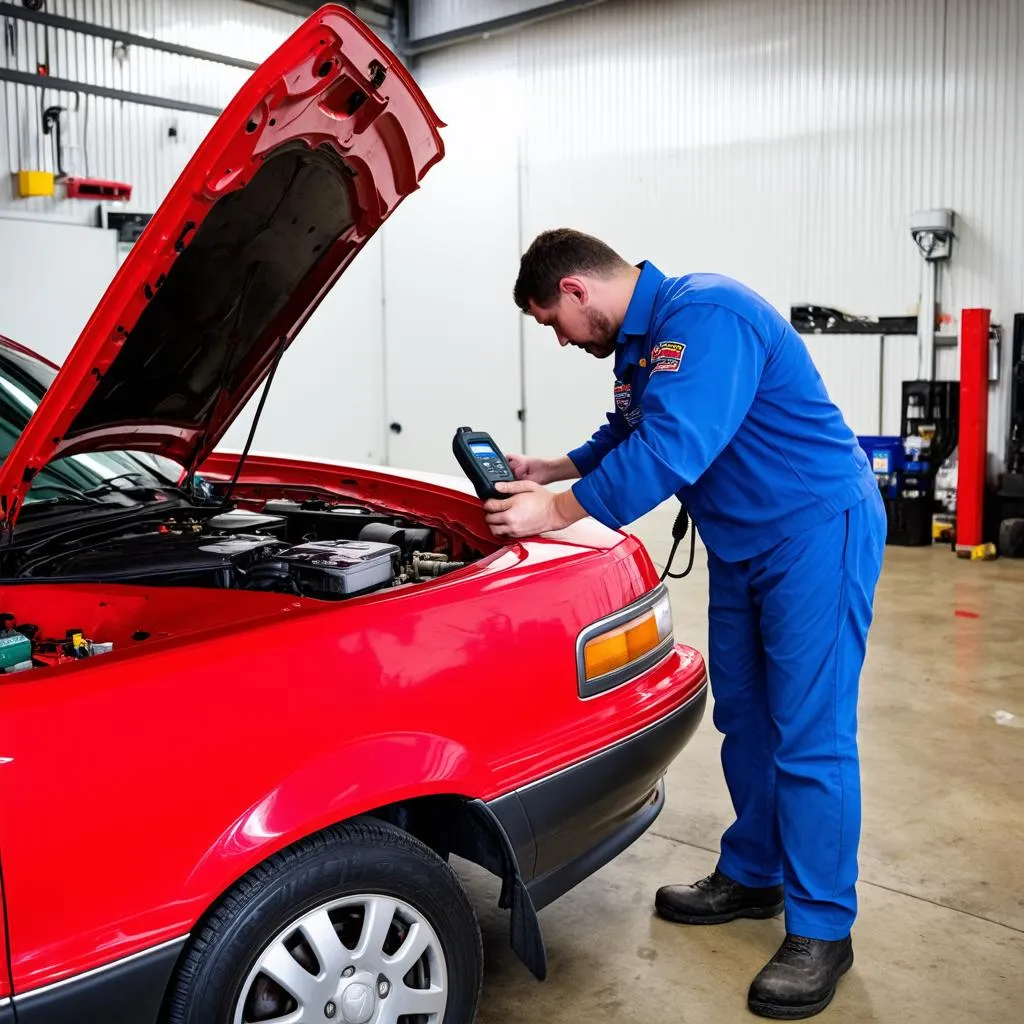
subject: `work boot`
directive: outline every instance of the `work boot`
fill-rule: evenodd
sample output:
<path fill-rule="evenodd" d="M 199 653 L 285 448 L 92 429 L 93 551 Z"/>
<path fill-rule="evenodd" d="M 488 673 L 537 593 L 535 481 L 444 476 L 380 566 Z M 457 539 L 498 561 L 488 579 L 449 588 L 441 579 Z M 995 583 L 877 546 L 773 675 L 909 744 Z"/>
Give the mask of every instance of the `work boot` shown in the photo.
<path fill-rule="evenodd" d="M 776 916 L 784 909 L 783 886 L 751 888 L 734 881 L 716 869 L 713 874 L 689 886 L 666 886 L 659 889 L 656 895 L 655 908 L 660 916 L 675 923 L 694 924 L 720 924 L 740 918 L 766 919 Z"/>
<path fill-rule="evenodd" d="M 834 996 L 838 980 L 854 963 L 851 937 L 836 941 L 815 940 L 787 934 L 785 940 L 775 955 L 754 980 L 748 993 L 748 1007 L 756 1015 L 779 1020 L 796 1020 L 814 1016 L 826 1008 Z"/>

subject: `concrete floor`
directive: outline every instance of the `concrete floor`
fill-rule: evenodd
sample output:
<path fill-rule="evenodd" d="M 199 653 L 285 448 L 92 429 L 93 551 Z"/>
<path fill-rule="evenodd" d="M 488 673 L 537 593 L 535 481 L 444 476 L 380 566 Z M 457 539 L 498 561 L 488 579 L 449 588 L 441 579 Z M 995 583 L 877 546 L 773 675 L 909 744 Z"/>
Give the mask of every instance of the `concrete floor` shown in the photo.
<path fill-rule="evenodd" d="M 970 563 L 956 559 L 947 548 L 913 549 L 889 547 L 877 597 L 860 702 L 863 814 L 859 887 L 860 915 L 854 931 L 856 964 L 841 982 L 833 1005 L 816 1019 L 838 1022 L 1019 1022 L 1024 1004 L 1024 730 L 997 724 L 992 714 L 1001 709 L 1024 717 L 1024 562 Z M 669 925 L 652 915 L 653 891 L 663 883 L 692 881 L 714 868 L 720 834 L 732 819 L 709 702 L 703 725 L 669 772 L 667 806 L 651 830 L 621 857 L 541 913 L 551 969 L 547 982 L 536 984 L 507 947 L 506 917 L 492 908 L 497 891 L 490 877 L 465 869 L 484 929 L 486 972 L 480 1024 L 566 1024 L 627 1021 L 725 1024 L 756 1019 L 746 1009 L 746 988 L 784 936 L 782 919 L 699 928 Z M 706 652 L 707 563 L 699 545 L 693 575 L 671 585 L 677 637 Z M 672 506 L 664 506 L 634 527 L 660 566 L 668 554 Z M 687 541 L 674 568 L 686 565 Z"/>

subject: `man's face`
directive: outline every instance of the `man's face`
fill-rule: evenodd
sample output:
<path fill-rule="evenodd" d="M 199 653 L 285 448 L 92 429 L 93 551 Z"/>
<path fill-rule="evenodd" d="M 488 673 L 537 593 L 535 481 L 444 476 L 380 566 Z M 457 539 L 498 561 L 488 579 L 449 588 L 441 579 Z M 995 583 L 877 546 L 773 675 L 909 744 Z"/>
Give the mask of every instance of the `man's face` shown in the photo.
<path fill-rule="evenodd" d="M 590 301 L 585 289 L 563 283 L 563 290 L 555 303 L 547 307 L 540 307 L 531 300 L 529 311 L 538 323 L 552 328 L 561 346 L 572 345 L 583 349 L 595 357 L 603 359 L 614 353 L 619 329 L 603 311 Z"/>

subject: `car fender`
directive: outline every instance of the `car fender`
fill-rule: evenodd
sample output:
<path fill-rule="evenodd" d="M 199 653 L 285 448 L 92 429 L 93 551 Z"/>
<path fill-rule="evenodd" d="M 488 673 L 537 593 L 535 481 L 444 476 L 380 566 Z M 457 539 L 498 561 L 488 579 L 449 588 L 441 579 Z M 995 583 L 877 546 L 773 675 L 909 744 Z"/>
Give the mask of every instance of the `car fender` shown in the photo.
<path fill-rule="evenodd" d="M 443 794 L 472 799 L 480 787 L 480 780 L 489 774 L 464 746 L 445 737 L 427 733 L 400 732 L 367 737 L 324 753 L 295 769 L 258 800 L 251 804 L 215 838 L 187 881 L 186 889 L 196 896 L 204 895 L 207 907 L 251 869 L 285 847 L 328 826 L 403 800 Z"/>

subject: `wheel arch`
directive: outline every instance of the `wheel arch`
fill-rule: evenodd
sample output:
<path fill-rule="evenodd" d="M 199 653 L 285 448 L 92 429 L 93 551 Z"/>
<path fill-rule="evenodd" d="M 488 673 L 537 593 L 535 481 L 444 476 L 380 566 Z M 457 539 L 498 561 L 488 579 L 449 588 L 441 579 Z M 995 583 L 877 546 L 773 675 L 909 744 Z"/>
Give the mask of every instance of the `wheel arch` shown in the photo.
<path fill-rule="evenodd" d="M 205 851 L 184 880 L 183 887 L 204 911 L 249 872 L 275 854 L 326 828 L 417 798 L 453 793 L 464 794 L 477 790 L 490 774 L 464 746 L 448 738 L 428 733 L 399 732 L 370 736 L 329 750 L 298 765 L 268 791 L 262 793 L 205 845 Z M 365 783 L 372 778 L 372 788 Z"/>
<path fill-rule="evenodd" d="M 524 880 L 533 876 L 533 834 L 525 818 L 512 816 L 514 834 L 510 836 L 490 805 L 471 795 L 489 774 L 465 747 L 445 737 L 423 733 L 400 733 L 364 738 L 304 764 L 250 806 L 216 837 L 190 874 L 185 885 L 199 900 L 190 931 L 194 936 L 236 885 L 276 854 L 332 827 L 362 818 L 382 820 L 408 833 L 446 860 L 452 853 L 483 868 L 503 881 L 498 906 L 510 911 L 510 945 L 530 971 L 541 981 L 547 974 L 546 954 L 536 911 Z M 373 792 L 359 783 L 367 777 L 379 782 Z M 498 800 L 517 802 L 515 795 Z"/>
<path fill-rule="evenodd" d="M 537 912 L 524 880 L 524 870 L 532 878 L 534 851 L 533 836 L 524 813 L 506 815 L 506 819 L 516 823 L 515 834 L 510 835 L 490 806 L 481 800 L 453 794 L 438 794 L 394 803 L 377 808 L 372 814 L 408 832 L 445 858 L 453 854 L 486 869 L 503 881 L 498 906 L 509 911 L 509 943 L 516 955 L 539 981 L 547 977 L 546 952 Z M 517 796 L 503 798 L 521 812 Z"/>

